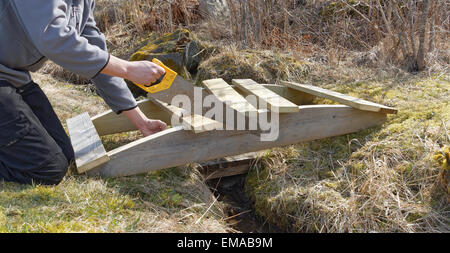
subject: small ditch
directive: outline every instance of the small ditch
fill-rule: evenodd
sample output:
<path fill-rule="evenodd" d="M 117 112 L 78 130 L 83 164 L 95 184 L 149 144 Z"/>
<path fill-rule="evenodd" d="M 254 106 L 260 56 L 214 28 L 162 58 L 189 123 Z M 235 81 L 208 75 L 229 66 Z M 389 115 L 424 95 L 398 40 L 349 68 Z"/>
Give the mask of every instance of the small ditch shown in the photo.
<path fill-rule="evenodd" d="M 245 189 L 245 184 L 246 174 L 220 178 L 207 181 L 207 184 L 218 199 L 220 201 L 225 204 L 225 211 L 228 217 L 227 221 L 233 229 L 245 233 L 281 233 L 285 231 L 272 224 L 267 223 L 264 219 L 256 214 L 250 199 L 246 196 Z"/>

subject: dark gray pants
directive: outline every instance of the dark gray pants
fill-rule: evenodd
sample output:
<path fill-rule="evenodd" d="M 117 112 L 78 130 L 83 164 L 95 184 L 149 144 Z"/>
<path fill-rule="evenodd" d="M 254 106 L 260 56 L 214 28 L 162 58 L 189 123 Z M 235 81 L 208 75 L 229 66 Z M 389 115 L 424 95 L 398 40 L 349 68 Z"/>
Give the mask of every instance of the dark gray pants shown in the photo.
<path fill-rule="evenodd" d="M 21 88 L 17 89 L 7 82 L 0 80 L 0 180 L 29 184 L 34 183 L 38 184 L 53 185 L 57 184 L 62 180 L 66 173 L 70 162 L 74 157 L 74 152 L 68 137 L 46 96 L 36 83 L 32 82 Z"/>

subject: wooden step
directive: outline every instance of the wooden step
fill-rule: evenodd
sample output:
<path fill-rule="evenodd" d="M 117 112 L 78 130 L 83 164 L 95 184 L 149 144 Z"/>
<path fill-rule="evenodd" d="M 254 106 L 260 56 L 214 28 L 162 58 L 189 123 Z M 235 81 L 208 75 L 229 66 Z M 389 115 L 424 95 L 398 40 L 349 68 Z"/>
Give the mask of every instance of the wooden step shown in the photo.
<path fill-rule="evenodd" d="M 266 88 L 262 85 L 250 79 L 232 79 L 232 83 L 247 94 L 255 95 L 260 100 L 264 101 L 268 108 L 262 108 L 261 105 L 253 105 L 258 107 L 258 109 L 269 109 L 269 110 L 281 113 L 289 113 L 298 112 L 299 110 L 297 105 L 284 98 L 272 91 Z"/>
<path fill-rule="evenodd" d="M 67 127 L 69 132 L 70 138 L 73 148 L 75 152 L 75 159 L 78 173 L 82 173 L 88 171 L 109 161 L 109 158 L 106 152 L 98 134 L 87 112 L 67 120 Z"/>
<path fill-rule="evenodd" d="M 218 100 L 224 103 L 226 102 L 230 103 L 230 107 L 239 113 L 241 113 L 247 116 L 257 115 L 257 109 L 252 105 L 226 82 L 220 78 L 216 79 L 207 80 L 203 81 L 203 84 L 208 91 L 212 94 L 215 95 Z"/>
<path fill-rule="evenodd" d="M 184 109 L 171 105 L 159 100 L 155 99 L 152 101 L 157 105 L 163 110 L 170 114 L 172 117 L 176 117 L 176 123 L 181 121 L 180 125 L 182 125 L 195 133 L 199 133 L 223 128 L 223 123 L 219 122 L 218 121 L 195 114 L 191 115 L 187 114 Z"/>
<path fill-rule="evenodd" d="M 380 112 L 390 114 L 397 114 L 397 109 L 378 104 L 368 101 L 350 96 L 340 93 L 322 88 L 315 86 L 304 84 L 298 84 L 300 83 L 282 81 L 282 83 L 288 87 L 317 96 L 323 98 L 329 99 L 336 102 L 353 107 L 354 108 L 361 110 L 376 112 Z"/>

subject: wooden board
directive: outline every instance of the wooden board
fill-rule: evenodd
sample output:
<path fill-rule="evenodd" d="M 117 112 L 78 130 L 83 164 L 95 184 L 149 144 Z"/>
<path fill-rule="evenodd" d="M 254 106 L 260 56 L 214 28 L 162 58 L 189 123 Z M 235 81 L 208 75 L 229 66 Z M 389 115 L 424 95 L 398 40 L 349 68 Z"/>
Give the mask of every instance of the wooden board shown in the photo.
<path fill-rule="evenodd" d="M 284 98 L 261 85 L 250 79 L 233 79 L 232 81 L 234 85 L 248 94 L 255 95 L 259 99 L 265 102 L 269 110 L 281 113 L 287 113 L 298 112 L 299 110 L 297 105 L 291 102 Z M 261 107 L 261 105 L 253 105 L 260 109 L 267 109 Z"/>
<path fill-rule="evenodd" d="M 158 105 L 161 109 L 169 113 L 173 118 L 175 115 L 174 122 L 179 123 L 181 120 L 181 123 L 185 128 L 194 132 L 195 133 L 199 133 L 223 128 L 223 123 L 196 114 L 192 115 L 186 114 L 185 110 L 181 108 L 173 106 L 156 99 L 154 99 L 154 103 Z"/>
<path fill-rule="evenodd" d="M 105 177 L 113 177 L 139 174 L 161 169 L 185 165 L 191 163 L 198 163 L 214 159 L 267 149 L 301 142 L 314 140 L 351 133 L 382 124 L 386 119 L 386 114 L 359 110 L 343 105 L 311 105 L 307 106 L 300 106 L 300 111 L 296 113 L 280 114 L 279 122 L 280 128 L 278 138 L 273 141 L 262 141 L 258 135 L 252 134 L 247 131 L 221 131 L 217 130 L 196 134 L 190 131 L 184 131 L 182 126 L 171 128 L 123 146 L 107 153 L 111 160 L 107 163 L 89 172 L 90 175 L 99 175 Z"/>
<path fill-rule="evenodd" d="M 195 133 L 201 133 L 207 131 L 215 130 L 218 129 L 223 128 L 223 123 L 214 120 L 209 118 L 204 117 L 200 115 L 195 114 L 193 115 L 182 117 L 183 125 Z"/>
<path fill-rule="evenodd" d="M 229 101 L 230 107 L 238 112 L 243 114 L 247 116 L 253 115 L 253 112 L 256 116 L 257 109 L 252 105 L 229 85 L 223 79 L 219 78 L 220 79 L 216 79 L 206 80 L 202 83 L 209 92 L 217 97 L 217 99 L 224 103 Z"/>
<path fill-rule="evenodd" d="M 297 105 L 307 105 L 312 104 L 314 97 L 313 95 L 290 88 L 283 85 L 271 84 L 262 84 L 264 87 L 268 89 L 282 97 Z"/>
<path fill-rule="evenodd" d="M 246 174 L 253 164 L 255 163 L 256 159 L 264 154 L 264 152 L 252 152 L 244 154 L 235 156 L 221 158 L 209 161 L 199 164 L 198 168 L 200 172 L 204 175 L 206 180 L 210 180 L 225 177 L 233 176 L 237 175 Z"/>
<path fill-rule="evenodd" d="M 88 113 L 84 113 L 72 118 L 67 120 L 67 125 L 72 145 L 74 149 L 75 153 L 75 157 L 77 168 L 78 173 L 83 173 L 104 163 L 110 160 L 107 155 L 103 145 L 93 124 L 89 117 Z"/>
<path fill-rule="evenodd" d="M 398 113 L 396 109 L 385 106 L 361 99 L 325 89 L 315 86 L 290 82 L 281 81 L 282 83 L 288 87 L 312 94 L 316 96 L 328 99 L 362 110 L 377 112 L 380 112 L 392 114 Z"/>

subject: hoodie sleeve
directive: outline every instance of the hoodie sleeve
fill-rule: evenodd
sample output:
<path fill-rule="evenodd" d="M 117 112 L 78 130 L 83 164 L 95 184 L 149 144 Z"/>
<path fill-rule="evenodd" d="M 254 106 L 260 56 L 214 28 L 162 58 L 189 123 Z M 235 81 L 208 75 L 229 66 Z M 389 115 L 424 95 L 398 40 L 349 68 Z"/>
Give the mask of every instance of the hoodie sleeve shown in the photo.
<path fill-rule="evenodd" d="M 13 7 L 29 38 L 40 53 L 57 64 L 70 71 L 85 77 L 90 78 L 95 76 L 105 67 L 109 60 L 109 54 L 105 50 L 101 50 L 98 46 L 91 45 L 86 38 L 79 36 L 74 28 L 68 25 L 69 19 L 66 15 L 68 6 L 63 0 L 12 0 Z"/>
<path fill-rule="evenodd" d="M 114 77 L 103 74 L 99 74 L 91 78 L 97 89 L 97 93 L 101 96 L 112 110 L 117 113 L 135 108 L 137 104 L 131 92 L 122 78 Z M 87 39 L 90 44 L 94 45 L 107 52 L 107 47 L 105 37 L 99 30 L 96 25 L 93 15 L 94 5 L 95 5 L 93 0 L 91 6 L 87 7 L 89 12 L 89 16 L 85 26 L 82 31 L 81 36 Z"/>

